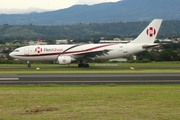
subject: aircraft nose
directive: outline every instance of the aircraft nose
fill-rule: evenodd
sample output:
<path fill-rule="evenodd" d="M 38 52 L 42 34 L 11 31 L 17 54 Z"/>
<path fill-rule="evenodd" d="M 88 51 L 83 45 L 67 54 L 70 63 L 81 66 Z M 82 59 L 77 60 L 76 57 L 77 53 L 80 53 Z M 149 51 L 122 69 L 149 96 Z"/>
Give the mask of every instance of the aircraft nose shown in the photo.
<path fill-rule="evenodd" d="M 13 53 L 12 51 L 9 55 L 9 56 L 13 57 Z"/>

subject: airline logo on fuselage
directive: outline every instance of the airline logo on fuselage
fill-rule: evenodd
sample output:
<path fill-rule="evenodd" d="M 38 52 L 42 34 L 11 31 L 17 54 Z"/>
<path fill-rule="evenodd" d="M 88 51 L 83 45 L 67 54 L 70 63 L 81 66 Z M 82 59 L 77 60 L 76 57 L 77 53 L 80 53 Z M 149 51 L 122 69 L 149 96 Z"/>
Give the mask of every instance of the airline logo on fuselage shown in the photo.
<path fill-rule="evenodd" d="M 41 47 L 37 47 L 36 49 L 35 47 L 35 52 L 40 53 L 42 52 L 42 48 Z"/>
<path fill-rule="evenodd" d="M 60 48 L 44 48 L 44 51 L 47 52 L 62 52 L 64 50 Z"/>
<path fill-rule="evenodd" d="M 35 52 L 40 53 L 43 51 L 46 52 L 62 52 L 64 50 L 60 48 L 45 48 L 37 47 L 36 49 L 35 47 Z"/>

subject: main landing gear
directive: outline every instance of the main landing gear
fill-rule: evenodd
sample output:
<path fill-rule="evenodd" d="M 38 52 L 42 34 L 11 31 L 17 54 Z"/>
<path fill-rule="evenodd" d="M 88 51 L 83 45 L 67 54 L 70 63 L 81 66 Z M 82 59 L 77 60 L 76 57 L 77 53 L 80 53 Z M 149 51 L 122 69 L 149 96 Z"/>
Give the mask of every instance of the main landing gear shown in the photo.
<path fill-rule="evenodd" d="M 80 63 L 79 62 L 78 67 L 89 67 L 89 64 Z"/>
<path fill-rule="evenodd" d="M 78 67 L 89 67 L 89 63 L 88 65 L 85 60 L 83 61 L 84 60 L 80 60 L 80 64 L 79 62 Z"/>
<path fill-rule="evenodd" d="M 31 68 L 31 66 L 30 61 L 27 61 L 27 67 L 30 68 Z"/>

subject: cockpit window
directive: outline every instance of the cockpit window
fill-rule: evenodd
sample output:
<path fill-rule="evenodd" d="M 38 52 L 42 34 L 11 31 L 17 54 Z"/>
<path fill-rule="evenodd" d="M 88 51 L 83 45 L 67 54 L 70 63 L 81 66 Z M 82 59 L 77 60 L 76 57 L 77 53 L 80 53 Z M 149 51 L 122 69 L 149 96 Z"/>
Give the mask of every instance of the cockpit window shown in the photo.
<path fill-rule="evenodd" d="M 19 52 L 19 50 L 15 50 L 12 52 Z"/>

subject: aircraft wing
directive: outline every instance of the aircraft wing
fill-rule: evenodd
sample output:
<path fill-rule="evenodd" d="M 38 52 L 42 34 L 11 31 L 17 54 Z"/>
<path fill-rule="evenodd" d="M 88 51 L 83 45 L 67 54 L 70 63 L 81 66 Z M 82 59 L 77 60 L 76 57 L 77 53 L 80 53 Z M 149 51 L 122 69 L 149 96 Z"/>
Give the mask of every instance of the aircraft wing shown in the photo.
<path fill-rule="evenodd" d="M 112 50 L 109 49 L 103 49 L 105 50 L 93 51 L 86 52 L 74 54 L 75 56 L 83 58 L 87 57 L 92 58 L 96 57 L 97 56 L 103 56 L 108 55 L 108 52 Z"/>

